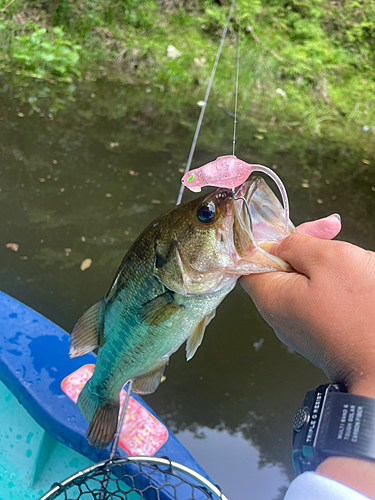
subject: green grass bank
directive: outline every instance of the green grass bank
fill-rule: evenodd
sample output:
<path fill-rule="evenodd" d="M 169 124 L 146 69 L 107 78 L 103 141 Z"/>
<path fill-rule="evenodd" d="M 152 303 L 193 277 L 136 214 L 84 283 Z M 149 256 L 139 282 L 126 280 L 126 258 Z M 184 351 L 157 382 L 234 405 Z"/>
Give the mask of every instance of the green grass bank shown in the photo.
<path fill-rule="evenodd" d="M 49 107 L 52 112 L 65 107 L 76 98 L 77 82 L 94 80 L 104 75 L 130 83 L 160 88 L 162 107 L 175 111 L 202 101 L 229 7 L 228 1 L 168 0 L 89 0 L 85 2 L 74 0 L 0 0 L 0 70 L 9 76 L 27 110 L 39 112 Z M 237 0 L 211 95 L 212 102 L 233 111 L 234 97 L 237 33 L 241 26 L 239 94 L 239 113 L 241 117 L 265 126 L 274 125 L 313 134 L 320 134 L 357 143 L 359 139 L 368 143 L 375 133 L 374 77 L 375 41 L 375 3 L 371 0 L 352 1 L 300 0 Z"/>

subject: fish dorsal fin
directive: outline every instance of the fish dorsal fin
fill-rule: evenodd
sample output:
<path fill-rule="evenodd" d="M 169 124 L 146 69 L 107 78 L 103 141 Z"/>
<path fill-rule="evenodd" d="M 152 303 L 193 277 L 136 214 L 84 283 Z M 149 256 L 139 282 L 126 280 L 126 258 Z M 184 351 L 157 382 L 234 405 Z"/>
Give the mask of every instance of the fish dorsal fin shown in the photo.
<path fill-rule="evenodd" d="M 202 319 L 198 324 L 187 341 L 186 346 L 186 353 L 187 361 L 189 361 L 194 355 L 199 346 L 201 345 L 206 327 L 209 323 L 215 316 L 216 310 L 214 310 Z"/>
<path fill-rule="evenodd" d="M 155 326 L 163 323 L 173 316 L 179 310 L 185 306 L 176 304 L 173 299 L 174 293 L 169 291 L 168 291 L 163 294 L 158 296 L 144 304 L 140 309 L 138 313 L 138 317 L 139 321 L 146 324 L 150 326 Z"/>
<path fill-rule="evenodd" d="M 71 344 L 69 354 L 70 358 L 74 358 L 89 353 L 99 346 L 99 333 L 98 329 L 100 309 L 102 304 L 102 299 L 88 309 L 78 320 L 74 327 L 70 338 Z"/>
<path fill-rule="evenodd" d="M 168 362 L 169 357 L 164 364 L 152 371 L 134 379 L 132 389 L 134 393 L 145 395 L 155 392 L 158 387 L 165 368 L 166 363 Z"/>

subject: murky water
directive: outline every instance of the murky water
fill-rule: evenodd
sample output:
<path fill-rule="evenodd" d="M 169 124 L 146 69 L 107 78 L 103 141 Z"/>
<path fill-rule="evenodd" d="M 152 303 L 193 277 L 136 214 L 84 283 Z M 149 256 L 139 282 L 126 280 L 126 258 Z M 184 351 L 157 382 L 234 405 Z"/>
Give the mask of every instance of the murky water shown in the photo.
<path fill-rule="evenodd" d="M 136 89 L 102 81 L 82 89 L 80 102 L 56 117 L 25 115 L 25 110 L 18 108 L 11 92 L 4 91 L 0 98 L 0 226 L 1 288 L 43 314 L 70 332 L 80 314 L 107 291 L 119 263 L 132 242 L 147 224 L 175 203 L 198 112 L 198 108 L 190 109 L 186 116 L 169 112 L 165 106 L 155 105 L 155 89 Z M 183 347 L 173 356 L 166 372 L 167 380 L 147 401 L 166 422 L 228 496 L 233 499 L 279 498 L 292 477 L 290 442 L 293 415 L 307 391 L 324 381 L 324 376 L 298 355 L 290 352 L 275 338 L 272 331 L 260 317 L 247 295 L 238 286 L 219 308 L 216 319 L 208 326 L 203 344 L 190 362 L 186 363 Z M 375 228 L 372 220 L 375 207 L 375 174 L 372 165 L 370 137 L 365 151 L 352 151 L 344 145 L 317 138 L 295 141 L 288 130 L 283 133 L 240 123 L 237 156 L 275 167 L 289 191 L 292 219 L 296 224 L 339 211 L 343 220 L 342 238 L 375 251 Z M 214 105 L 207 113 L 202 139 L 198 145 L 194 167 L 231 151 L 231 118 Z M 86 259 L 92 259 L 91 267 L 81 272 L 80 265 Z M 18 253 L 6 247 L 9 242 L 19 245 Z"/>

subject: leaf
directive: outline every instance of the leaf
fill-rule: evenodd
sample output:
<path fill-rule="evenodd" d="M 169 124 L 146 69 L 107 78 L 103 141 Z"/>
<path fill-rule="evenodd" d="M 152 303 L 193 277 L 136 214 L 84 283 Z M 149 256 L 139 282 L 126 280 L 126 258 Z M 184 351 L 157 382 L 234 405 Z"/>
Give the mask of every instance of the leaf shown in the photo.
<path fill-rule="evenodd" d="M 89 258 L 85 258 L 87 259 L 84 259 L 80 266 L 81 271 L 83 271 L 87 269 L 91 266 L 92 262 L 93 261 Z"/>
<path fill-rule="evenodd" d="M 15 243 L 7 243 L 6 246 L 7 249 L 10 249 L 15 252 L 18 252 L 19 248 L 19 244 Z"/>
<path fill-rule="evenodd" d="M 26 54 L 13 54 L 13 57 L 17 59 L 27 61 L 31 61 L 32 59 L 32 57 Z"/>
<path fill-rule="evenodd" d="M 40 53 L 39 56 L 41 59 L 47 62 L 53 61 L 55 59 L 55 55 L 52 53 Z"/>

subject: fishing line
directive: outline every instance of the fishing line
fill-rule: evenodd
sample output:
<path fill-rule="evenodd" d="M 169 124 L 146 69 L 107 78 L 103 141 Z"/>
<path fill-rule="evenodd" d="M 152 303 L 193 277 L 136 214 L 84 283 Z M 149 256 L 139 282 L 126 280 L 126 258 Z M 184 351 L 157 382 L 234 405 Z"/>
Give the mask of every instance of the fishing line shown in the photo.
<path fill-rule="evenodd" d="M 1 9 L 0 12 L 2 12 L 6 10 L 15 0 L 11 0 L 9 3 L 4 6 L 5 7 Z"/>
<path fill-rule="evenodd" d="M 235 152 L 236 137 L 237 121 L 237 114 L 238 92 L 239 71 L 240 51 L 240 36 L 241 26 L 239 25 L 237 41 L 237 59 L 236 78 L 235 99 L 234 121 L 233 134 L 233 144 L 232 153 L 234 156 Z"/>
<path fill-rule="evenodd" d="M 232 155 L 235 155 L 236 136 L 237 126 L 237 120 L 238 98 L 238 91 L 239 73 L 240 51 L 240 39 L 241 27 L 239 24 L 237 39 L 237 54 L 236 73 L 235 96 L 234 122 L 233 127 Z M 236 192 L 232 187 L 232 196 L 235 201 L 239 200 L 243 201 L 249 220 L 250 230 L 253 234 L 253 227 L 251 214 L 249 205 L 246 199 L 242 196 L 237 196 L 237 195 L 241 188 Z"/>
<path fill-rule="evenodd" d="M 207 103 L 214 78 L 219 60 L 229 24 L 234 6 L 236 0 L 232 0 L 228 15 L 219 46 L 214 63 L 204 99 L 204 104 L 202 105 L 199 117 L 195 131 L 193 140 L 190 151 L 185 170 L 184 174 L 186 174 L 190 169 L 191 164 L 200 130 L 204 115 Z M 184 185 L 181 184 L 177 200 L 176 205 L 180 205 L 182 198 L 184 189 Z"/>
<path fill-rule="evenodd" d="M 257 171 L 263 172 L 267 174 L 274 181 L 278 188 L 280 192 L 283 201 L 285 221 L 286 229 L 288 229 L 289 223 L 289 204 L 287 194 L 284 186 L 281 180 L 276 173 L 267 167 L 261 165 L 257 165 Z M 235 104 L 234 116 L 233 135 L 233 144 L 232 155 L 235 155 L 236 136 L 237 126 L 238 93 L 239 72 L 240 52 L 240 39 L 241 25 L 239 24 L 238 32 L 237 45 L 237 56 L 236 79 Z M 252 232 L 253 228 L 249 204 L 244 197 L 237 197 L 238 191 L 236 194 L 233 187 L 232 192 L 234 200 L 242 200 L 245 204 L 247 212 L 249 217 L 251 232 Z"/>
<path fill-rule="evenodd" d="M 241 26 L 239 25 L 237 37 L 237 54 L 236 73 L 235 96 L 234 122 L 233 127 L 232 155 L 235 155 L 236 136 L 237 124 L 237 119 L 238 97 L 238 91 L 239 73 L 240 51 L 240 40 Z M 251 235 L 253 232 L 253 227 L 251 214 L 249 205 L 246 199 L 242 196 L 237 196 L 241 188 L 240 187 L 236 193 L 233 187 L 232 190 L 232 196 L 235 201 L 239 200 L 243 201 L 249 220 Z"/>

